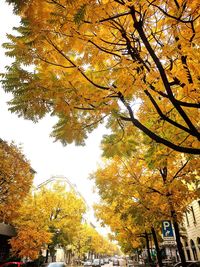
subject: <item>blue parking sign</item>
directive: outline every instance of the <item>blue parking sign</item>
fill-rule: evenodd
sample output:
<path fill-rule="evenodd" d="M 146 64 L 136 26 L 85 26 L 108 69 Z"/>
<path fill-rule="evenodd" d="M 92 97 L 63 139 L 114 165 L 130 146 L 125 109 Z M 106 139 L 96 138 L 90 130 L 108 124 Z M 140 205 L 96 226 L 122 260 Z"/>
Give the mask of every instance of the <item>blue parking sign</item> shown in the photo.
<path fill-rule="evenodd" d="M 172 237 L 174 236 L 173 233 L 172 225 L 170 220 L 164 220 L 166 221 L 162 221 L 162 229 L 163 237 Z"/>

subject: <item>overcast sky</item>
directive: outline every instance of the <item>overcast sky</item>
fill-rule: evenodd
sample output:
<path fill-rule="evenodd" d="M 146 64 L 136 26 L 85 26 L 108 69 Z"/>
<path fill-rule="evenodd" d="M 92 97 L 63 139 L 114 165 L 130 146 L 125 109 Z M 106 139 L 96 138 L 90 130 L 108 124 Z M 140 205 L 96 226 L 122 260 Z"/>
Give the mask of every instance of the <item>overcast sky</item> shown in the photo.
<path fill-rule="evenodd" d="M 0 90 L 0 119 L 1 131 L 0 138 L 7 141 L 14 141 L 17 145 L 21 144 L 27 159 L 30 160 L 32 168 L 36 170 L 35 183 L 36 185 L 48 179 L 53 175 L 64 175 L 74 184 L 75 184 L 90 206 L 96 198 L 92 192 L 92 182 L 88 180 L 89 173 L 95 170 L 100 159 L 101 151 L 99 147 L 103 131 L 103 127 L 92 133 L 86 143 L 86 147 L 78 147 L 71 145 L 64 147 L 58 142 L 54 143 L 52 138 L 49 137 L 52 127 L 56 121 L 56 118 L 48 116 L 36 124 L 30 121 L 19 118 L 14 114 L 12 114 L 8 111 L 8 107 L 6 103 L 10 97 L 7 93 L 6 95 L 1 87 Z M 12 27 L 18 25 L 20 19 L 12 14 L 12 7 L 8 5 L 1 0 L 0 11 L 1 22 L 0 27 L 1 44 L 6 41 L 6 33 L 12 33 Z M 5 65 L 8 65 L 12 61 L 4 55 L 4 50 L 0 47 L 0 54 L 1 62 L 0 71 L 2 72 Z"/>

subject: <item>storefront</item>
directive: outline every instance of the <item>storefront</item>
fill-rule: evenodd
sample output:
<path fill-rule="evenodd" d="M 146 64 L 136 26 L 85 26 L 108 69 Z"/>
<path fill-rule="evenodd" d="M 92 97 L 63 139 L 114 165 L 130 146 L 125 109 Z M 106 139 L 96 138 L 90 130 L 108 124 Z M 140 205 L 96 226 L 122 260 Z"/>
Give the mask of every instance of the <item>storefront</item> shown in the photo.
<path fill-rule="evenodd" d="M 10 238 L 16 235 L 15 229 L 11 226 L 3 223 L 0 223 L 0 262 L 4 262 L 9 256 L 9 252 L 10 248 L 9 241 Z"/>

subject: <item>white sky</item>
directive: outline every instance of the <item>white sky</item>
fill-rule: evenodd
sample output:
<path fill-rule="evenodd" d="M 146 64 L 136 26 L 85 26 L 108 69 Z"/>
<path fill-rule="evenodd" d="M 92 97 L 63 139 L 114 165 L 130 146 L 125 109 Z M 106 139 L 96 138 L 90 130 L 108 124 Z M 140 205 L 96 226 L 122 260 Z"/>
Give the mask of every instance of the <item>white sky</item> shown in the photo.
<path fill-rule="evenodd" d="M 90 206 L 96 197 L 92 192 L 93 183 L 88 178 L 89 174 L 97 168 L 97 163 L 100 159 L 101 151 L 99 147 L 102 135 L 104 131 L 103 127 L 92 133 L 86 143 L 86 147 L 79 147 L 71 145 L 64 147 L 58 142 L 54 143 L 52 138 L 49 137 L 52 126 L 57 120 L 48 116 L 36 124 L 30 121 L 19 118 L 14 114 L 12 114 L 8 111 L 8 107 L 6 103 L 9 99 L 9 95 L 4 93 L 3 89 L 0 88 L 0 121 L 1 129 L 0 138 L 7 141 L 13 141 L 18 145 L 22 143 L 23 151 L 27 159 L 31 161 L 31 166 L 36 170 L 35 183 L 36 185 L 48 179 L 53 175 L 65 175 L 72 183 L 77 185 L 77 188 L 87 201 Z M 12 7 L 8 5 L 1 0 L 0 9 L 0 16 L 1 20 L 0 27 L 1 44 L 6 41 L 6 33 L 12 33 L 12 26 L 17 26 L 19 19 L 12 14 Z M 8 65 L 12 61 L 4 55 L 5 50 L 0 47 L 0 57 L 1 59 L 0 72 L 2 72 L 5 65 Z"/>

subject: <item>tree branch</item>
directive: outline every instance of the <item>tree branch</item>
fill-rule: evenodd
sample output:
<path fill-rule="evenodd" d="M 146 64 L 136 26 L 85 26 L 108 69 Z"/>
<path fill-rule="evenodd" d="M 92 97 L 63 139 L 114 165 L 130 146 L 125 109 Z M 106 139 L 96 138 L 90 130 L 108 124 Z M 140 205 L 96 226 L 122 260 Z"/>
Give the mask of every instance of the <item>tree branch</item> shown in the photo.
<path fill-rule="evenodd" d="M 182 166 L 176 173 L 172 178 L 172 180 L 173 180 L 177 178 L 179 173 L 183 170 L 190 160 L 187 160 Z"/>
<path fill-rule="evenodd" d="M 121 58 L 121 56 L 117 54 L 107 50 L 108 49 L 103 48 L 99 46 L 91 40 L 87 41 L 92 44 L 96 47 L 103 52 L 110 54 L 117 57 Z"/>
<path fill-rule="evenodd" d="M 149 90 L 144 90 L 145 93 L 149 98 L 156 110 L 159 116 L 165 121 L 166 121 L 176 127 L 192 135 L 193 135 L 193 132 L 191 130 L 176 122 L 171 119 L 164 114 L 163 113 L 153 97 L 152 96 L 148 91 Z"/>
<path fill-rule="evenodd" d="M 99 20 L 98 22 L 101 22 L 99 23 L 112 20 L 123 16 L 126 16 L 132 13 L 129 12 L 131 11 L 127 12 L 126 12 L 118 14 L 115 15 L 104 19 Z"/>
<path fill-rule="evenodd" d="M 61 51 L 63 50 L 61 50 L 53 43 L 51 39 L 47 39 L 48 42 L 55 48 L 58 53 L 59 53 L 78 70 L 84 78 L 94 86 L 100 89 L 107 90 L 111 89 L 108 87 L 102 86 L 97 84 L 90 79 L 80 68 Z"/>
<path fill-rule="evenodd" d="M 175 99 L 168 80 L 164 69 L 159 59 L 155 53 L 155 52 L 151 46 L 145 34 L 143 29 L 143 25 L 142 21 L 137 21 L 136 15 L 135 14 L 135 10 L 133 6 L 130 7 L 132 17 L 134 22 L 134 26 L 138 32 L 138 33 L 144 44 L 146 48 L 153 60 L 159 72 L 164 86 L 171 102 L 182 118 L 191 130 L 192 132 L 193 130 L 193 135 L 197 137 L 198 140 L 200 140 L 200 134 L 191 121 L 185 112 L 180 105 L 178 105 Z"/>
<path fill-rule="evenodd" d="M 160 7 L 158 5 L 151 3 L 153 2 L 148 1 L 149 4 L 159 9 L 162 13 L 168 17 L 175 19 L 177 21 L 184 23 L 189 23 L 193 22 L 199 18 L 200 16 L 199 14 L 196 18 L 195 18 L 191 20 L 187 20 L 181 19 L 181 16 L 177 17 L 174 16 L 168 13 Z"/>
<path fill-rule="evenodd" d="M 132 124 L 138 128 L 153 140 L 158 143 L 160 143 L 174 150 L 185 153 L 194 154 L 200 154 L 200 149 L 196 148 L 186 147 L 177 145 L 159 136 L 150 130 L 141 123 L 134 117 L 133 112 L 131 108 L 125 100 L 121 92 L 118 93 L 119 97 L 119 98 L 129 112 L 130 118 L 125 119 L 134 123 Z M 121 117 L 122 119 L 124 118 L 122 117 Z"/>

